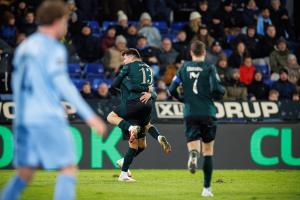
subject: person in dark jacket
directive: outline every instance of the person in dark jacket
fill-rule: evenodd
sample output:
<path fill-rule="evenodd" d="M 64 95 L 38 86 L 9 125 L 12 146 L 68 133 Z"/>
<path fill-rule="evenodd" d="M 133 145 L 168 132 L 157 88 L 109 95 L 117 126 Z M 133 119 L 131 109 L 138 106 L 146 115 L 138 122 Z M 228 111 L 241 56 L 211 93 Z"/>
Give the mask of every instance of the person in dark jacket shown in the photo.
<path fill-rule="evenodd" d="M 14 47 L 16 46 L 17 28 L 15 22 L 16 24 L 16 22 L 15 18 L 13 14 L 9 12 L 5 12 L 7 13 L 4 13 L 4 23 L 0 28 L 0 37 L 6 41 L 10 46 Z"/>
<path fill-rule="evenodd" d="M 21 33 L 25 33 L 26 36 L 28 36 L 35 32 L 37 29 L 37 24 L 35 22 L 35 16 L 33 11 L 28 11 L 25 17 L 25 22 L 24 20 L 20 27 L 20 31 Z"/>
<path fill-rule="evenodd" d="M 270 25 L 267 27 L 266 34 L 263 38 L 262 37 L 261 43 L 259 48 L 261 57 L 268 57 L 273 50 L 274 50 L 274 46 L 275 46 L 278 39 L 276 29 L 274 25 Z"/>
<path fill-rule="evenodd" d="M 225 0 L 222 7 L 221 8 L 219 12 L 219 13 L 224 24 L 225 31 L 225 33 L 227 29 L 228 31 L 233 28 L 241 27 L 242 23 L 241 24 L 242 19 L 240 15 L 233 9 L 233 5 L 232 0 Z"/>
<path fill-rule="evenodd" d="M 104 36 L 101 38 L 100 43 L 100 57 L 102 57 L 104 55 L 108 48 L 112 47 L 113 45 L 114 47 L 116 36 L 116 31 L 115 27 L 111 26 L 109 27 L 108 27 L 106 31 Z"/>
<path fill-rule="evenodd" d="M 201 23 L 201 16 L 199 12 L 195 11 L 194 11 L 190 14 L 189 19 L 189 23 L 184 26 L 183 29 L 186 33 L 187 35 L 187 40 L 190 42 L 192 38 L 193 38 L 196 33 L 198 33 Z"/>
<path fill-rule="evenodd" d="M 158 56 L 160 71 L 159 69 L 159 73 L 162 77 L 163 76 L 166 70 L 168 65 L 173 64 L 175 64 L 177 57 L 179 54 L 172 46 L 172 40 L 171 42 L 170 38 L 164 38 L 162 41 L 162 47 L 159 52 Z"/>
<path fill-rule="evenodd" d="M 96 37 L 92 36 L 92 31 L 90 27 L 86 25 L 84 25 L 81 30 L 81 32 L 76 38 L 74 41 L 75 43 L 75 47 L 77 51 L 80 58 L 84 61 L 89 62 L 93 62 L 99 59 L 99 39 Z"/>
<path fill-rule="evenodd" d="M 292 100 L 293 93 L 297 92 L 296 91 L 296 88 L 294 84 L 291 83 L 288 79 L 288 73 L 287 69 L 283 68 L 279 71 L 279 73 L 280 79 L 277 81 L 272 85 L 272 89 L 276 90 L 278 91 L 280 95 L 279 98 L 280 100 L 287 99 Z"/>
<path fill-rule="evenodd" d="M 111 99 L 112 97 L 111 92 L 110 94 L 109 88 L 107 84 L 108 83 L 102 82 L 104 83 L 100 83 L 98 86 L 97 90 L 94 95 L 94 98 L 101 99 Z"/>
<path fill-rule="evenodd" d="M 225 91 L 224 100 L 230 100 L 234 101 L 247 100 L 247 90 L 246 86 L 242 83 L 240 82 L 240 78 L 239 69 L 234 69 L 232 70 L 231 79 L 225 85 Z"/>
<path fill-rule="evenodd" d="M 128 27 L 126 34 L 124 35 L 127 41 L 127 44 L 128 48 L 135 48 L 137 44 L 138 36 L 138 31 L 137 27 L 133 24 L 130 24 Z"/>
<path fill-rule="evenodd" d="M 270 90 L 268 86 L 263 82 L 263 75 L 261 71 L 257 70 L 256 70 L 254 74 L 254 78 L 252 82 L 248 87 L 248 95 L 250 100 L 266 100 L 268 99 L 269 91 Z"/>
<path fill-rule="evenodd" d="M 209 8 L 208 3 L 208 1 L 206 0 L 200 0 L 197 5 L 196 11 L 197 10 L 199 12 L 202 17 L 202 22 L 203 24 L 207 24 L 207 26 L 210 22 L 212 18 L 212 13 Z"/>
<path fill-rule="evenodd" d="M 241 64 L 242 63 L 245 56 L 249 55 L 245 45 L 244 42 L 240 41 L 236 44 L 236 45 L 234 49 L 234 51 L 230 57 L 229 58 L 229 65 L 234 68 L 239 68 Z"/>
<path fill-rule="evenodd" d="M 215 40 L 219 41 L 223 44 L 224 44 L 226 40 L 226 36 L 224 30 L 224 25 L 221 19 L 221 16 L 217 14 L 214 14 L 212 17 L 211 22 L 209 24 L 209 31 L 212 37 L 216 39 Z"/>
<path fill-rule="evenodd" d="M 181 63 L 181 62 L 189 59 L 189 42 L 187 40 L 187 36 L 185 31 L 183 30 L 182 30 L 177 33 L 177 35 L 176 42 L 172 44 L 174 48 L 179 54 L 177 58 L 177 63 Z"/>
<path fill-rule="evenodd" d="M 254 0 L 248 0 L 248 2 L 242 14 L 243 20 L 243 24 L 246 26 L 257 24 L 256 23 L 259 13 L 259 10 L 256 4 L 256 1 Z"/>
<path fill-rule="evenodd" d="M 83 98 L 86 99 L 90 99 L 94 98 L 94 96 L 91 89 L 91 84 L 89 82 L 85 82 L 82 86 L 81 90 L 80 92 Z"/>

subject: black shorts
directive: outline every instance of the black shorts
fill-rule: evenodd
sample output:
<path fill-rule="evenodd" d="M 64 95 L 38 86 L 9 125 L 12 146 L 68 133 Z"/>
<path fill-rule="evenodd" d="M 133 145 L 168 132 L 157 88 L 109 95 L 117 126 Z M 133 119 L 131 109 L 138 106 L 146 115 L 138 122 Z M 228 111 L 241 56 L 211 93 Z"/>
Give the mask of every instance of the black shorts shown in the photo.
<path fill-rule="evenodd" d="M 123 103 L 116 107 L 113 111 L 114 112 L 120 117 L 127 121 L 132 125 L 137 125 L 141 127 L 141 131 L 138 135 L 138 139 L 140 138 L 144 138 L 145 136 L 144 131 L 145 133 L 144 127 L 149 124 L 150 120 L 151 120 L 152 104 L 152 100 L 149 100 L 146 104 L 141 102 L 139 99 L 134 99 L 126 102 L 126 103 L 127 104 Z M 123 134 L 123 139 L 128 141 L 129 137 L 129 131 L 122 130 Z"/>
<path fill-rule="evenodd" d="M 185 132 L 187 140 L 187 142 L 195 141 L 196 140 L 202 139 L 202 142 L 207 143 L 211 142 L 211 141 L 215 140 L 216 133 L 217 127 L 217 122 L 216 118 L 211 117 L 207 116 L 208 117 L 198 116 L 191 116 L 186 118 L 185 119 Z"/>

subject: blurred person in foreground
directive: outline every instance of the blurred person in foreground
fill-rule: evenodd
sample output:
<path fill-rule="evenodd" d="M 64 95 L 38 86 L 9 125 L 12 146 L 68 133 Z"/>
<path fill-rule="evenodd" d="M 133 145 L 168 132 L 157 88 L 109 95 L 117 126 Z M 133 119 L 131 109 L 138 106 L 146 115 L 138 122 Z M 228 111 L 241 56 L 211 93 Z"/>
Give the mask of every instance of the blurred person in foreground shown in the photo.
<path fill-rule="evenodd" d="M 103 135 L 106 130 L 106 125 L 87 105 L 80 96 L 68 77 L 66 67 L 67 56 L 65 48 L 57 41 L 66 34 L 67 30 L 68 12 L 65 4 L 59 1 L 46 1 L 37 9 L 37 19 L 39 23 L 39 27 L 38 32 L 34 34 L 27 39 L 17 48 L 13 62 L 15 69 L 13 76 L 14 101 L 16 105 L 15 119 L 13 123 L 15 138 L 15 150 L 14 165 L 16 168 L 16 173 L 11 179 L 4 189 L 0 198 L 3 200 L 13 200 L 18 199 L 21 193 L 29 183 L 38 167 L 42 167 L 46 169 L 54 169 L 59 171 L 56 182 L 54 197 L 55 200 L 68 200 L 75 199 L 75 187 L 76 179 L 75 177 L 77 169 L 75 155 L 75 149 L 69 127 L 61 101 L 64 100 L 69 101 L 76 109 L 78 113 L 89 126 L 95 128 L 97 132 Z"/>

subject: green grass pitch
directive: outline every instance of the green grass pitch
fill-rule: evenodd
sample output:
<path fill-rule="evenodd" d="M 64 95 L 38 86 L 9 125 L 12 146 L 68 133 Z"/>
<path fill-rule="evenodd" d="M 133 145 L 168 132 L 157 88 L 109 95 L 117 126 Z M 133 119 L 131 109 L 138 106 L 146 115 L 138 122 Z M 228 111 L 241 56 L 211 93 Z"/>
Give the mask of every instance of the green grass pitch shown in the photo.
<path fill-rule="evenodd" d="M 133 174 L 137 182 L 131 183 L 118 182 L 117 179 L 119 172 L 118 170 L 80 170 L 78 178 L 77 193 L 77 199 L 96 200 L 177 200 L 190 200 L 203 199 L 200 194 L 203 182 L 202 183 L 203 176 L 201 170 L 195 174 L 191 174 L 186 170 L 133 170 Z M 300 170 L 215 170 L 213 178 L 213 190 L 215 197 L 212 199 L 244 200 L 242 199 L 257 200 L 263 199 L 294 200 L 300 200 Z M 23 194 L 21 199 L 39 200 L 52 199 L 56 172 L 38 171 L 33 181 L 28 188 Z M 0 170 L 0 188 L 2 189 L 5 183 L 14 172 L 11 170 Z"/>

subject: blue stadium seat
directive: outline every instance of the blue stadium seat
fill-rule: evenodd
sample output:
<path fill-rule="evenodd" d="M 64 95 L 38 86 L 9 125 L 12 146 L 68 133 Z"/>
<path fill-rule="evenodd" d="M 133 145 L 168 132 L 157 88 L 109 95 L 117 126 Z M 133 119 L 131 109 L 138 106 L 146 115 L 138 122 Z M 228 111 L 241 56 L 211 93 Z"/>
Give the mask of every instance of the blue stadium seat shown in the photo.
<path fill-rule="evenodd" d="M 86 80 L 73 78 L 71 79 L 73 83 L 79 91 L 80 89 L 81 91 L 82 86 L 86 81 Z"/>
<path fill-rule="evenodd" d="M 168 32 L 168 26 L 166 22 L 164 21 L 155 21 L 151 23 L 153 24 L 152 25 L 157 28 L 158 28 L 161 33 L 163 34 Z"/>
<path fill-rule="evenodd" d="M 139 24 L 139 21 L 136 21 L 130 20 L 129 19 L 128 24 L 132 24 L 136 26 L 140 25 Z"/>
<path fill-rule="evenodd" d="M 80 65 L 78 64 L 69 64 L 67 65 L 69 76 L 70 74 L 70 77 L 76 78 L 80 78 L 82 74 L 81 71 Z"/>
<path fill-rule="evenodd" d="M 109 26 L 114 26 L 118 23 L 115 21 L 103 21 L 102 28 L 102 30 L 106 31 Z"/>
<path fill-rule="evenodd" d="M 227 42 L 229 43 L 235 40 L 237 36 L 235 35 L 227 35 Z"/>
<path fill-rule="evenodd" d="M 260 71 L 262 72 L 264 78 L 269 77 L 270 73 L 269 70 L 269 66 L 267 65 L 255 65 L 255 68 Z"/>
<path fill-rule="evenodd" d="M 263 79 L 263 81 L 267 86 L 268 84 L 269 88 L 271 88 L 273 83 L 273 81 L 268 77 L 267 77 Z"/>
<path fill-rule="evenodd" d="M 176 32 L 182 29 L 186 24 L 186 22 L 175 22 L 171 25 L 171 29 Z"/>
<path fill-rule="evenodd" d="M 223 51 L 228 59 L 229 56 L 230 57 L 233 51 L 230 49 L 223 49 Z"/>
<path fill-rule="evenodd" d="M 101 37 L 102 34 L 101 33 L 100 27 L 98 22 L 94 20 L 90 20 L 92 21 L 85 21 L 90 28 L 91 26 L 92 31 L 92 35 L 96 37 Z"/>
<path fill-rule="evenodd" d="M 162 34 L 162 38 L 168 38 L 172 40 L 170 41 L 174 42 L 176 39 L 176 34 L 168 33 L 170 34 Z"/>
<path fill-rule="evenodd" d="M 86 75 L 91 74 L 103 74 L 104 70 L 104 68 L 102 64 L 100 63 L 96 64 L 98 63 L 89 63 L 91 64 L 86 64 L 84 67 L 84 71 Z"/>

